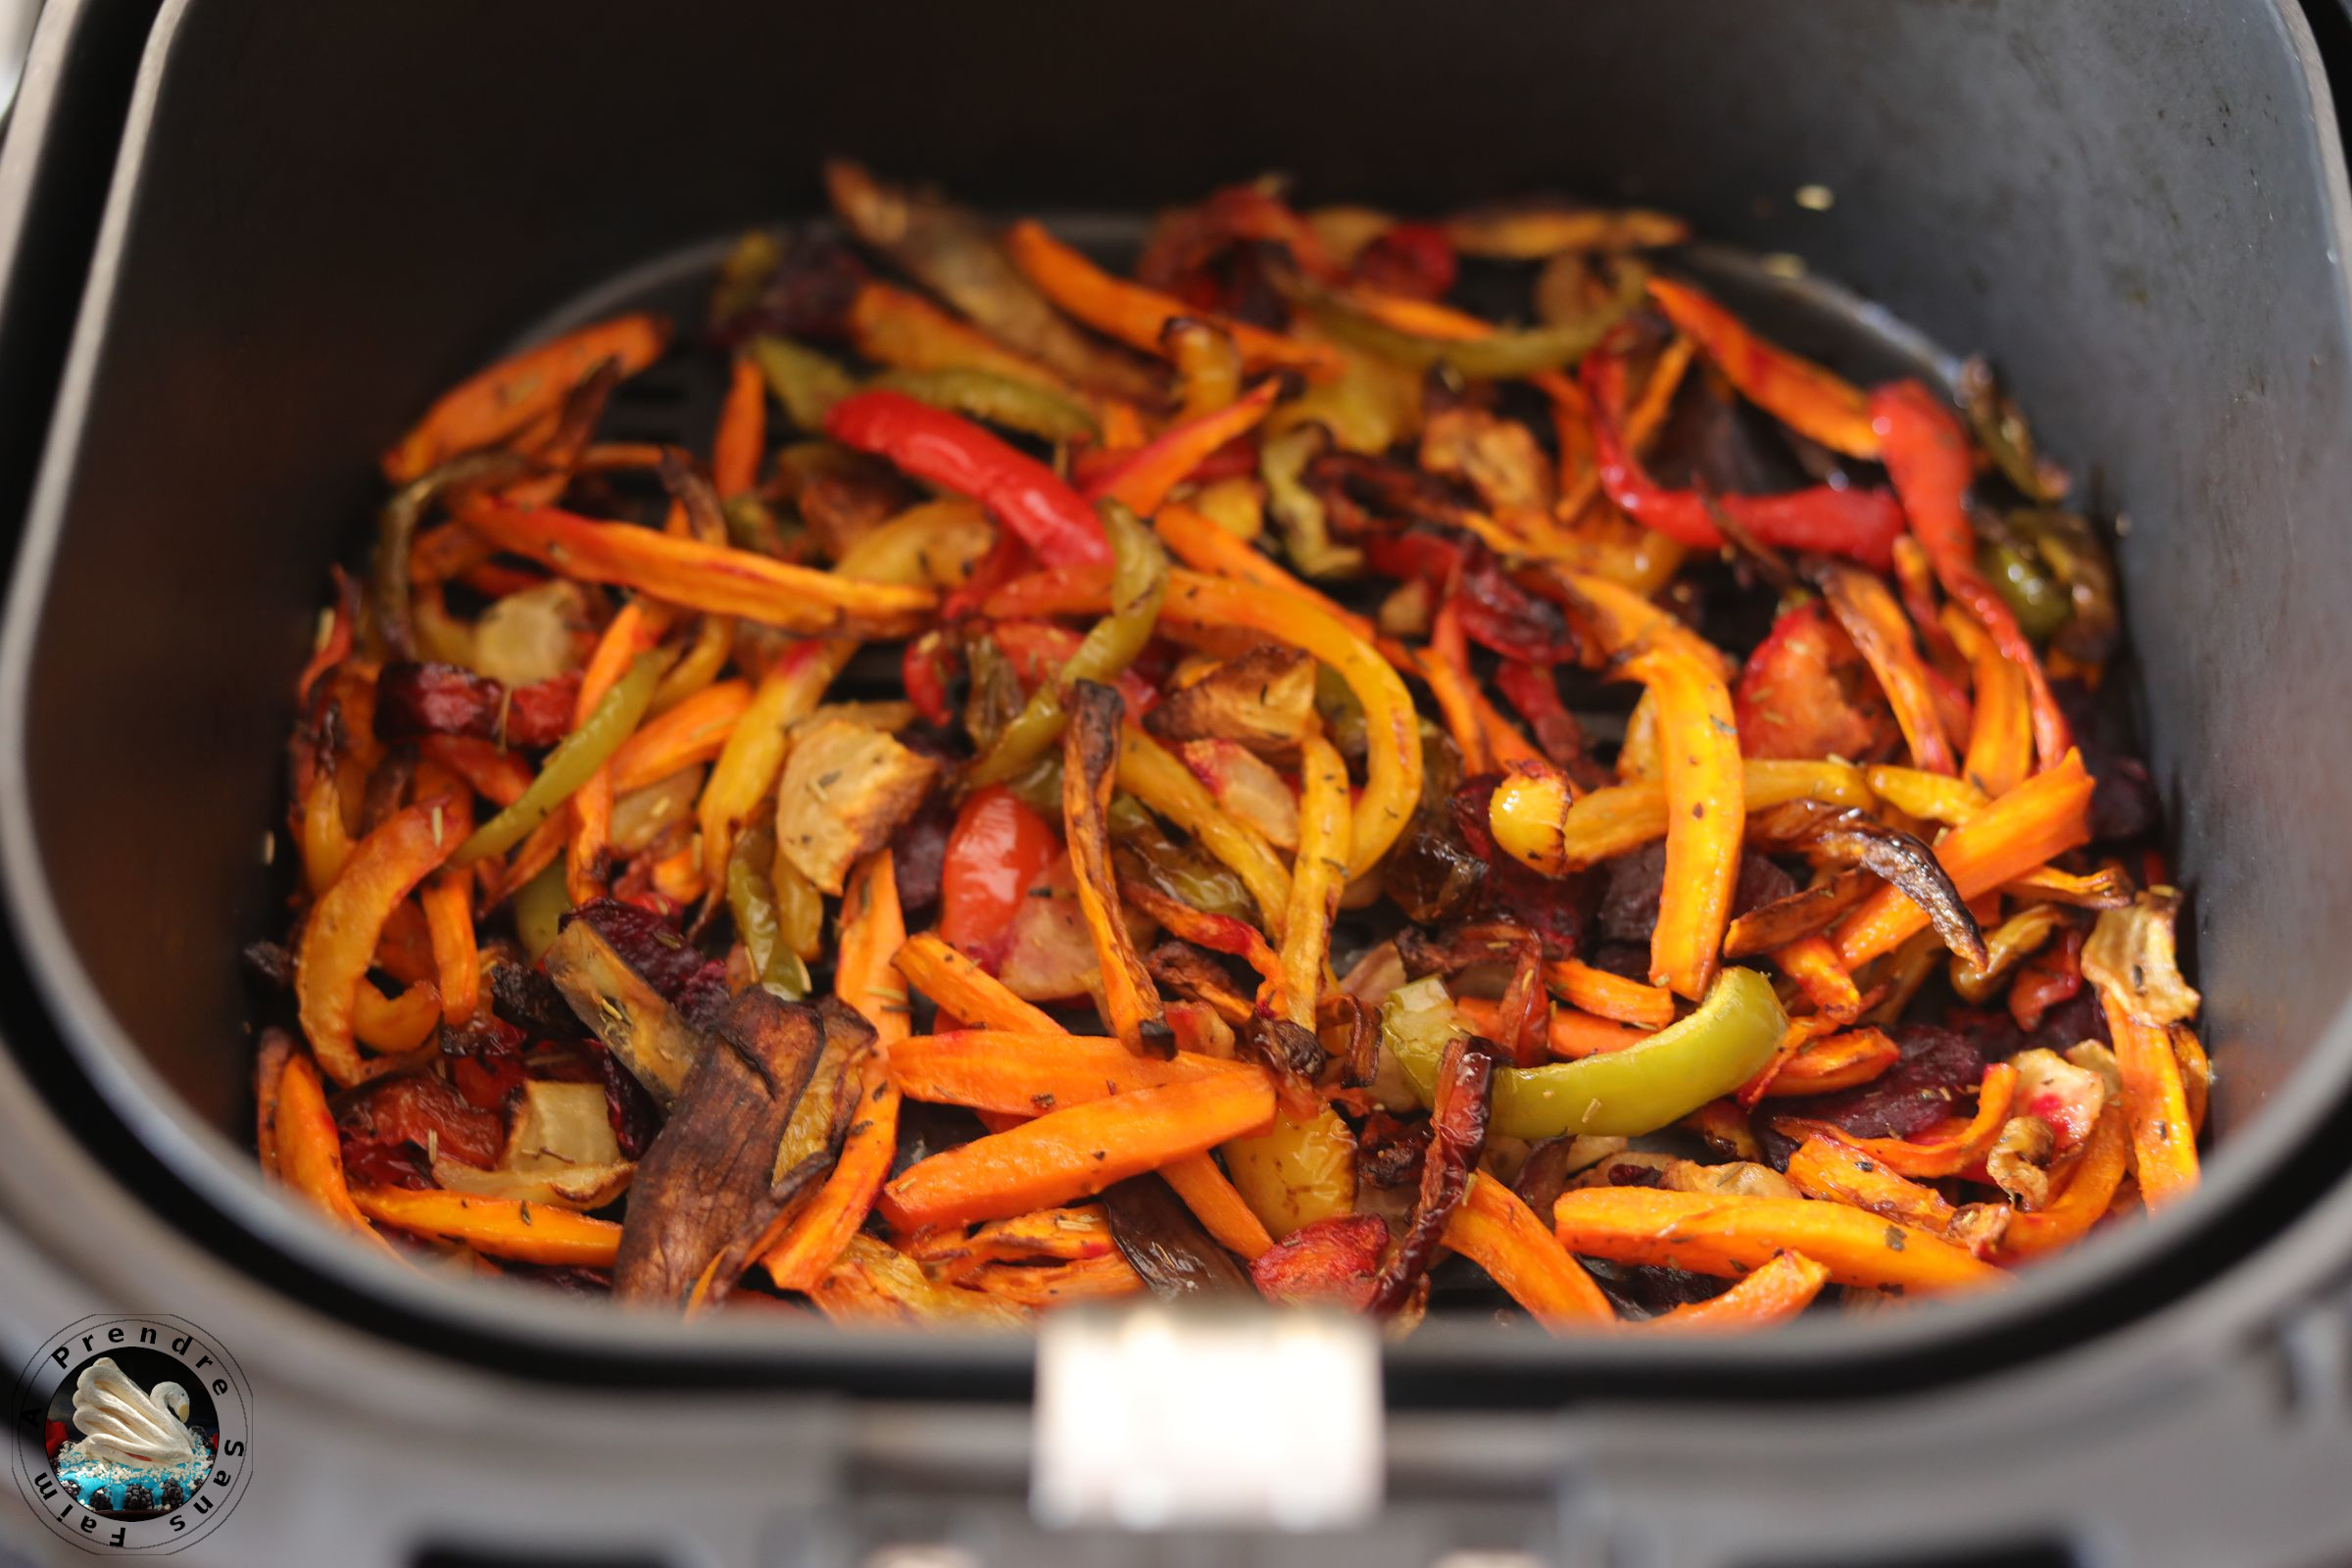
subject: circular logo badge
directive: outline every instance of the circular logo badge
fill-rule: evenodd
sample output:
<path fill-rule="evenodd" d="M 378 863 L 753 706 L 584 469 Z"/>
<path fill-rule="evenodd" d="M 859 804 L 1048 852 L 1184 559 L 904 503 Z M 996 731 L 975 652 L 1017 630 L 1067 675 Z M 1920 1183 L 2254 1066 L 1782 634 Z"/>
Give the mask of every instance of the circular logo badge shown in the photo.
<path fill-rule="evenodd" d="M 253 1409 L 250 1386 L 231 1355 L 210 1335 L 182 1318 L 160 1314 L 86 1318 L 52 1337 L 17 1380 L 12 1410 L 16 1431 L 16 1480 L 24 1498 L 54 1533 L 92 1551 L 170 1553 L 218 1529 L 244 1494 L 250 1474 Z"/>

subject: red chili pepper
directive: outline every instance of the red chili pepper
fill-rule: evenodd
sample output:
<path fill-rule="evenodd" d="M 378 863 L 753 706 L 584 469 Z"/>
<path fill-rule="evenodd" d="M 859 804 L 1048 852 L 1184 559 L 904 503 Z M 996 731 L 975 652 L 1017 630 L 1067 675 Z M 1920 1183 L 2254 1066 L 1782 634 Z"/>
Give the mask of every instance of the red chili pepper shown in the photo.
<path fill-rule="evenodd" d="M 972 421 L 891 390 L 857 393 L 836 405 L 825 418 L 825 433 L 848 446 L 884 457 L 912 475 L 976 500 L 1024 540 L 1045 564 L 1109 562 L 1109 551 L 1101 524 L 1086 502 L 1045 465 L 1025 455 Z"/>
<path fill-rule="evenodd" d="M 1985 629 L 2003 656 L 2027 673 L 2037 758 L 2044 768 L 2055 764 L 2072 745 L 2071 729 L 2053 695 L 2038 658 L 2006 603 L 1976 568 L 1977 538 L 1967 516 L 1966 498 L 1975 470 L 1966 437 L 1958 420 L 1929 390 L 1914 380 L 1878 387 L 1871 396 L 1872 422 L 1882 447 L 1882 455 L 1910 524 L 1946 594 L 1966 607 Z"/>
<path fill-rule="evenodd" d="M 1060 851 L 1060 841 L 1048 822 L 1001 785 L 976 791 L 962 806 L 951 832 L 942 870 L 939 930 L 944 941 L 990 966 L 1003 955 L 1014 916 L 1028 891 Z"/>
<path fill-rule="evenodd" d="M 926 721 L 943 726 L 952 723 L 954 712 L 948 697 L 946 662 L 946 638 L 936 628 L 907 643 L 902 655 L 902 680 L 907 698 Z"/>
<path fill-rule="evenodd" d="M 2080 962 L 2083 935 L 2079 928 L 2065 927 L 2056 942 L 2025 962 L 2013 982 L 2007 999 L 2011 1016 L 2021 1030 L 2030 1033 L 2038 1027 L 2049 1008 L 2080 994 L 2083 983 Z"/>
<path fill-rule="evenodd" d="M 1903 531 L 1903 511 L 1886 491 L 1819 486 L 1786 494 L 1765 496 L 1725 495 L 1715 499 L 1759 543 L 1785 549 L 1844 556 L 1880 571 L 1891 566 L 1893 542 Z M 1613 353 L 1589 354 L 1583 365 L 1583 384 L 1590 403 L 1595 466 L 1601 487 L 1621 512 L 1692 549 L 1713 550 L 1723 547 L 1725 539 L 1708 514 L 1706 500 L 1695 492 L 1667 490 L 1654 483 L 1626 447 L 1615 418 L 1622 393 L 1623 365 Z"/>

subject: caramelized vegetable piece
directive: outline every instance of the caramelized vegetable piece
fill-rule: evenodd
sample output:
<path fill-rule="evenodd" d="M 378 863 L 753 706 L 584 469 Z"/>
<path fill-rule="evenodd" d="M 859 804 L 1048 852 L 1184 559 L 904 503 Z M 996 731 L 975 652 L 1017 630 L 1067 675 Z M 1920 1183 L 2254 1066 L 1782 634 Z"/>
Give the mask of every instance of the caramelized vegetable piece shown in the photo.
<path fill-rule="evenodd" d="M 1505 1183 L 1487 1173 L 1472 1173 L 1460 1206 L 1453 1211 L 1444 1232 L 1444 1245 L 1476 1262 L 1514 1299 L 1546 1328 L 1557 1334 L 1584 1325 L 1610 1323 L 1615 1318 L 1609 1302 L 1588 1272 L 1566 1251 L 1534 1211 Z"/>
<path fill-rule="evenodd" d="M 1212 668 L 1156 705 L 1145 718 L 1146 729 L 1171 746 L 1201 738 L 1232 741 L 1264 754 L 1283 755 L 1295 750 L 1313 716 L 1315 662 L 1299 650 L 1267 643 Z"/>
<path fill-rule="evenodd" d="M 1770 344 L 1751 332 L 1731 313 L 1691 286 L 1654 277 L 1647 284 L 1651 301 L 1674 324 L 1696 341 L 1738 391 L 1797 432 L 1837 452 L 1861 459 L 1876 459 L 1880 449 L 1864 393 L 1817 364 Z"/>
<path fill-rule="evenodd" d="M 1992 1150 L 2010 1116 L 2016 1086 L 2016 1070 L 2005 1062 L 1987 1067 L 1980 1088 L 1976 1114 L 1966 1121 L 1952 1122 L 1926 1138 L 1854 1138 L 1839 1127 L 1803 1118 L 1782 1118 L 1774 1125 L 1789 1138 L 1827 1137 L 1850 1143 L 1858 1152 L 1899 1175 L 1926 1178 L 1959 1175 L 1984 1159 Z"/>
<path fill-rule="evenodd" d="M 1105 1188 L 1101 1199 L 1120 1253 L 1153 1294 L 1166 1300 L 1239 1296 L 1251 1290 L 1250 1278 L 1225 1250 L 1218 1247 L 1164 1183 L 1147 1174 Z"/>
<path fill-rule="evenodd" d="M 1067 839 L 1079 899 L 1098 957 L 1104 1014 L 1127 1049 L 1166 1056 L 1174 1054 L 1175 1042 L 1164 1018 L 1158 994 L 1127 928 L 1110 860 L 1111 846 L 1106 816 L 1112 788 L 1123 706 L 1115 690 L 1092 681 L 1078 681 L 1069 693 L 1070 723 L 1063 737 L 1062 801 Z"/>
<path fill-rule="evenodd" d="M 912 1099 L 1013 1114 L 1034 1115 L 1109 1096 L 1227 1074 L 1253 1072 L 1238 1064 L 1184 1052 L 1164 1057 L 1138 1055 L 1117 1040 L 1071 1036 L 1056 1030 L 1035 1033 L 970 1030 L 942 1035 L 915 1036 L 899 1043 L 892 1051 L 892 1073 L 902 1090 Z"/>
<path fill-rule="evenodd" d="M 613 1265 L 623 1230 L 619 1224 L 527 1201 L 454 1193 L 366 1187 L 351 1194 L 354 1204 L 368 1217 L 406 1231 L 461 1243 L 488 1255 L 552 1266 L 608 1267 Z"/>
<path fill-rule="evenodd" d="M 1250 1278 L 1265 1298 L 1282 1304 L 1361 1309 L 1372 1295 L 1389 1236 L 1387 1224 L 1376 1215 L 1341 1214 L 1316 1220 L 1297 1230 L 1251 1263 Z"/>
<path fill-rule="evenodd" d="M 277 1171 L 283 1182 L 331 1219 L 382 1251 L 391 1251 L 389 1245 L 369 1227 L 366 1217 L 354 1202 L 346 1181 L 339 1137 L 320 1085 L 318 1069 L 309 1058 L 298 1054 L 286 1060 L 278 1081 L 272 1124 L 277 1147 Z"/>
<path fill-rule="evenodd" d="M 1824 1265 L 1832 1281 L 1841 1285 L 1922 1292 L 1998 1285 L 2001 1272 L 1938 1237 L 1838 1203 L 1806 1200 L 1705 1196 L 1614 1186 L 1563 1193 L 1553 1210 L 1557 1235 L 1570 1251 L 1616 1261 L 1737 1278 L 1760 1269 L 1785 1250 L 1798 1251 Z"/>
<path fill-rule="evenodd" d="M 1419 1193 L 1406 1233 L 1383 1267 L 1364 1306 L 1378 1316 L 1396 1312 L 1433 1262 L 1451 1220 L 1459 1208 L 1487 1136 L 1494 1062 L 1481 1041 L 1458 1037 L 1449 1042 L 1439 1067 L 1437 1093 L 1431 1115 L 1432 1136 L 1424 1153 Z"/>
<path fill-rule="evenodd" d="M 368 1063 L 358 1054 L 353 1011 L 386 921 L 416 885 L 455 851 L 469 829 L 469 808 L 462 798 L 450 797 L 413 806 L 391 816 L 358 845 L 337 877 L 311 911 L 295 954 L 295 992 L 303 1030 L 321 1067 L 340 1086 L 358 1082 L 391 1063 Z"/>
<path fill-rule="evenodd" d="M 1708 1332 L 1747 1332 L 1793 1318 L 1809 1306 L 1832 1277 L 1828 1268 L 1794 1251 L 1782 1251 L 1721 1294 L 1706 1300 L 1679 1305 L 1641 1325 L 1643 1330 L 1666 1333 Z"/>
<path fill-rule="evenodd" d="M 596 323 L 494 366 L 449 391 L 382 460 L 383 472 L 395 484 L 407 484 L 459 453 L 503 443 L 560 408 L 572 389 L 608 362 L 615 362 L 622 375 L 640 371 L 661 356 L 669 342 L 669 322 L 656 316 L 633 315 Z"/>
<path fill-rule="evenodd" d="M 1808 1137 L 1788 1159 L 1787 1176 L 1809 1199 L 1840 1202 L 1932 1234 L 1944 1234 L 1958 1211 L 1939 1192 L 1904 1177 L 1854 1147 L 1831 1137 Z"/>
<path fill-rule="evenodd" d="M 1667 647 L 1639 654 L 1626 666 L 1656 699 L 1667 809 L 1665 885 L 1652 946 L 1650 981 L 1694 1001 L 1706 995 L 1716 972 L 1739 867 L 1744 822 L 1743 772 L 1729 694 L 1712 667 Z"/>
<path fill-rule="evenodd" d="M 1144 1089 L 1058 1110 L 923 1160 L 885 1187 L 881 1209 L 894 1225 L 912 1227 L 997 1218 L 1094 1195 L 1113 1183 L 1265 1126 L 1273 1116 L 1273 1094 L 1261 1075 L 1250 1072 L 1221 1072 L 1192 1081 Z"/>
<path fill-rule="evenodd" d="M 960 1330 L 1007 1330 L 1025 1326 L 1030 1315 L 1016 1304 L 982 1293 L 934 1284 L 916 1262 L 881 1241 L 861 1233 L 853 1236 L 839 1260 L 809 1290 L 810 1300 L 831 1320 L 854 1323 L 882 1323 L 905 1327 L 942 1327 Z"/>
<path fill-rule="evenodd" d="M 2192 1119 L 2175 1034 L 2187 1032 L 2180 1020 L 2192 1016 L 2201 999 L 2180 978 L 2174 957 L 2174 924 L 2180 901 L 2175 891 L 2163 887 L 2141 893 L 2131 907 L 2104 911 L 2082 955 L 2083 976 L 2097 987 L 2121 1073 L 2124 1110 L 2129 1122 L 2134 1169 L 2143 1199 L 2151 1209 L 2168 1205 L 2193 1191 L 2200 1173 Z"/>
<path fill-rule="evenodd" d="M 849 870 L 858 860 L 882 848 L 921 805 L 941 771 L 940 763 L 880 731 L 846 719 L 816 723 L 793 742 L 778 784 L 775 822 L 777 851 L 817 889 L 832 896 L 842 893 Z"/>
<path fill-rule="evenodd" d="M 1895 714 L 1917 767 L 1945 775 L 1956 771 L 1956 760 L 1930 691 L 1931 676 L 1914 640 L 1912 628 L 1899 604 L 1879 576 L 1832 562 L 1822 567 L 1821 580 L 1830 609 L 1869 664 Z"/>

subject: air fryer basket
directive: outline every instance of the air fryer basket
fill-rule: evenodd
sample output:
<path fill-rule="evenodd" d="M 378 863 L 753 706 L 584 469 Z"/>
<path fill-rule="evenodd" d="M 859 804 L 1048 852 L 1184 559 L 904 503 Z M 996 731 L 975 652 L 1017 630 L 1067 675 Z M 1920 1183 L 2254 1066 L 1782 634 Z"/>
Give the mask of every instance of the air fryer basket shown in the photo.
<path fill-rule="evenodd" d="M 139 84 L 0 644 L 0 833 L 10 920 L 46 1012 L 11 1034 L 20 1052 L 50 1028 L 74 1071 L 51 1091 L 223 1250 L 343 1316 L 552 1375 L 689 1378 L 1017 1390 L 1021 1352 L 773 1328 L 690 1330 L 405 1277 L 344 1248 L 264 1191 L 241 1149 L 247 1041 L 234 945 L 274 920 L 262 848 L 278 800 L 278 745 L 326 564 L 350 553 L 376 495 L 368 460 L 429 395 L 563 301 L 627 295 L 637 267 L 754 222 L 817 210 L 816 161 L 838 150 L 1003 207 L 1133 212 L 1277 164 L 1315 197 L 1431 207 L 1542 187 L 1662 205 L 1755 252 L 1792 252 L 1947 344 L 1991 348 L 2057 452 L 2086 464 L 2132 525 L 2123 558 L 2156 771 L 2174 815 L 2217 1063 L 2219 1150 L 2199 1200 L 1988 1298 L 1736 1346 L 1564 1345 L 1438 1324 L 1392 1354 L 1392 1389 L 1418 1399 L 1556 1402 L 1566 1392 L 1854 1392 L 1951 1376 L 2078 1340 L 2194 1284 L 2286 1214 L 2276 1193 L 2314 1189 L 2311 1169 L 2290 1167 L 2352 1076 L 2342 953 L 2352 946 L 2343 803 L 2352 737 L 2326 721 L 2351 671 L 2352 543 L 2328 526 L 2349 500 L 2342 169 L 2301 20 L 2277 3 L 2138 7 L 1704 1 L 1601 10 L 1495 3 L 1446 14 L 1337 4 L 1144 8 L 677 8 L 656 27 L 637 7 L 424 3 L 359 9 L 183 0 L 164 8 Z M 1836 192 L 1825 214 L 1788 199 L 1805 182 Z"/>

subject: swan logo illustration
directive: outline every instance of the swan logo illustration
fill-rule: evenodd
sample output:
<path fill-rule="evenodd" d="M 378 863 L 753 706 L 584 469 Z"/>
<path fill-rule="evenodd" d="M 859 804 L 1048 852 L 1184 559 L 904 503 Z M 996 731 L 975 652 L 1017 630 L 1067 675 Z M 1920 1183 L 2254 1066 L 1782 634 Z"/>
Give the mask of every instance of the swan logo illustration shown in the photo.
<path fill-rule="evenodd" d="M 14 1405 L 18 1439 L 17 1469 L 20 1489 L 52 1531 L 89 1549 L 170 1553 L 218 1528 L 245 1491 L 250 1472 L 252 1428 L 250 1389 L 232 1357 L 215 1339 L 181 1318 L 158 1316 L 88 1319 L 53 1337 L 19 1379 Z"/>

